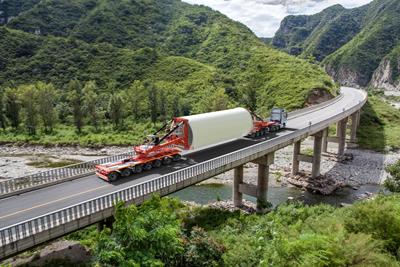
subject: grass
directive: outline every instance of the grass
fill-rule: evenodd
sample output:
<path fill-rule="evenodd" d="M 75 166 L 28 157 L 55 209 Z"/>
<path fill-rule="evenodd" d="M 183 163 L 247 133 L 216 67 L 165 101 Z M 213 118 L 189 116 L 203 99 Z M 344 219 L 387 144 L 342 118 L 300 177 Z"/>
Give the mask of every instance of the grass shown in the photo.
<path fill-rule="evenodd" d="M 314 152 L 312 148 L 307 148 L 305 149 L 300 153 L 308 156 L 313 156 L 314 154 Z"/>
<path fill-rule="evenodd" d="M 359 127 L 357 132 L 359 145 L 363 148 L 383 152 L 393 150 L 400 149 L 400 110 L 396 109 L 376 95 L 370 95 L 368 101 L 362 110 L 361 115 L 360 127 Z"/>
<path fill-rule="evenodd" d="M 280 171 L 275 171 L 273 174 L 275 178 L 277 183 L 281 183 L 282 179 L 282 172 Z"/>
<path fill-rule="evenodd" d="M 30 159 L 30 162 L 27 163 L 28 166 L 30 166 L 38 168 L 58 168 L 70 165 L 76 164 L 82 162 L 82 161 L 74 159 L 61 159 L 61 160 L 57 158 L 44 155 L 45 156 L 40 156 L 33 158 Z"/>

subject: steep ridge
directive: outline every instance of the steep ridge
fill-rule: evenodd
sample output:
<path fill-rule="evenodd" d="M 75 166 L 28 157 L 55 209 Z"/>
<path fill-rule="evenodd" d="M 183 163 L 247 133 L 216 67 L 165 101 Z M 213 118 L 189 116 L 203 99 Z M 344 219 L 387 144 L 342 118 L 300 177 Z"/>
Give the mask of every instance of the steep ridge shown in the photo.
<path fill-rule="evenodd" d="M 384 87 L 396 88 L 395 81 L 388 77 L 396 76 L 396 73 L 387 73 L 388 58 L 392 59 L 390 69 L 395 70 L 398 65 L 394 64 L 396 53 L 391 51 L 399 44 L 400 36 L 400 2 L 395 0 L 375 0 L 369 4 L 355 9 L 345 9 L 337 4 L 315 15 L 309 16 L 288 16 L 282 23 L 273 41 L 274 46 L 296 55 L 303 57 L 311 56 L 322 62 L 329 74 L 343 85 L 366 86 L 370 84 L 376 87 L 380 87 L 385 83 Z"/>

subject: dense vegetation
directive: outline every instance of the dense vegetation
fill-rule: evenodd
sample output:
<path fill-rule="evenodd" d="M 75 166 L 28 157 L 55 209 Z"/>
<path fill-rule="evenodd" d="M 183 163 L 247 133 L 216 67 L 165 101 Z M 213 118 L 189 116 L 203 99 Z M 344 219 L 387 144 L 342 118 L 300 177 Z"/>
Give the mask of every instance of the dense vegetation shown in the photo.
<path fill-rule="evenodd" d="M 400 193 L 400 160 L 397 161 L 397 162 L 386 167 L 386 171 L 391 175 L 385 180 L 385 186 L 389 191 L 393 192 Z"/>
<path fill-rule="evenodd" d="M 343 83 L 365 86 L 370 82 L 373 75 L 384 58 L 388 55 L 393 59 L 393 49 L 399 44 L 400 28 L 400 19 L 398 15 L 400 10 L 400 2 L 396 0 L 375 0 L 368 5 L 353 9 L 347 10 L 340 6 L 333 6 L 313 16 L 289 16 L 283 22 L 273 41 L 274 45 L 291 53 L 305 57 L 311 56 L 322 62 L 326 66 L 329 73 L 337 80 Z M 397 62 L 391 66 L 397 68 Z"/>
<path fill-rule="evenodd" d="M 282 21 L 279 29 L 273 39 L 273 45 L 284 50 L 289 53 L 295 55 L 300 55 L 304 57 L 312 56 L 319 61 L 323 60 L 326 56 L 334 52 L 353 38 L 361 29 L 362 19 L 366 12 L 366 7 L 363 7 L 349 10 L 344 8 L 340 5 L 334 5 L 314 15 L 288 16 Z"/>
<path fill-rule="evenodd" d="M 308 103 L 310 92 L 315 89 L 335 94 L 336 87 L 321 68 L 304 60 L 291 57 L 264 44 L 244 25 L 234 22 L 223 15 L 203 6 L 192 6 L 177 0 L 119 0 L 115 1 L 95 0 L 49 0 L 37 2 L 31 1 L 25 5 L 19 2 L 13 4 L 14 18 L 0 29 L 0 90 L 2 98 L 0 110 L 0 120 L 4 129 L 0 134 L 0 141 L 44 143 L 78 143 L 84 145 L 117 144 L 130 144 L 141 139 L 143 135 L 142 129 L 154 130 L 147 122 L 161 122 L 173 116 L 218 110 L 240 105 L 255 110 L 265 116 L 273 106 L 281 106 L 291 110 L 302 107 Z M 38 96 L 27 102 L 29 95 L 21 93 L 26 86 L 35 91 L 39 82 L 54 89 L 51 96 L 53 117 L 51 127 L 46 126 L 40 114 L 35 118 L 28 118 L 28 109 L 41 109 L 41 104 Z M 4 12 L 4 7 L 12 5 L 6 0 L 0 8 Z"/>
<path fill-rule="evenodd" d="M 368 101 L 362 110 L 361 115 L 360 127 L 358 129 L 357 133 L 360 146 L 367 149 L 371 149 L 379 151 L 386 151 L 400 149 L 399 131 L 400 133 L 400 111 L 388 103 L 377 94 L 370 92 Z"/>
<path fill-rule="evenodd" d="M 283 204 L 267 215 L 245 215 L 238 212 L 232 212 L 209 208 L 190 208 L 183 205 L 176 200 L 167 198 L 160 199 L 156 197 L 137 208 L 133 206 L 125 208 L 119 205 L 112 231 L 106 229 L 98 235 L 90 228 L 70 235 L 69 239 L 77 239 L 90 246 L 94 253 L 94 262 L 106 266 L 179 266 L 399 266 L 400 254 L 400 198 L 397 194 L 390 196 L 378 196 L 375 200 L 360 202 L 345 208 L 335 208 L 331 206 L 321 205 L 311 207 L 300 204 Z"/>

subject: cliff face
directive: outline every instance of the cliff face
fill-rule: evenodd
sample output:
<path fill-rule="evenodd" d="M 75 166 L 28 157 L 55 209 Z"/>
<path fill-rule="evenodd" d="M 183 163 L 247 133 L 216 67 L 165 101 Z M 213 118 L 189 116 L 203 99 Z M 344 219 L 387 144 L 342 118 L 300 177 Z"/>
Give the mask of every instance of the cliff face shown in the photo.
<path fill-rule="evenodd" d="M 400 57 L 398 52 L 394 51 L 391 55 L 383 59 L 379 66 L 375 71 L 372 77 L 371 82 L 371 86 L 376 87 L 374 88 L 379 88 L 392 91 L 400 91 L 400 80 L 399 76 L 400 70 Z"/>
<path fill-rule="evenodd" d="M 344 85 L 370 86 L 386 88 L 398 88 L 398 70 L 400 55 L 399 49 L 400 43 L 400 0 L 375 0 L 368 5 L 353 9 L 346 9 L 337 5 L 311 16 L 288 16 L 283 22 L 273 41 L 273 45 L 289 53 L 305 57 L 313 57 L 322 63 L 329 74 L 337 81 Z"/>
<path fill-rule="evenodd" d="M 319 62 L 346 43 L 360 31 L 361 23 L 361 18 L 365 12 L 366 8 L 348 10 L 339 5 L 334 5 L 317 14 L 309 16 L 287 16 L 282 22 L 280 28 L 273 39 L 274 46 L 294 55 L 300 55 L 305 57 L 314 56 Z"/>

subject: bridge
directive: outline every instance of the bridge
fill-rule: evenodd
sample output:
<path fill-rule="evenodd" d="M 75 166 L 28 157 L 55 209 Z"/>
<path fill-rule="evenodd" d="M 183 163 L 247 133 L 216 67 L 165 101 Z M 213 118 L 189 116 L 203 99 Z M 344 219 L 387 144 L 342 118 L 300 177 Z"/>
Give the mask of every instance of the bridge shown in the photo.
<path fill-rule="evenodd" d="M 122 154 L 94 161 L 87 162 L 1 182 L 0 187 L 0 259 L 4 259 L 45 242 L 62 236 L 92 224 L 106 222 L 113 216 L 115 203 L 122 200 L 128 204 L 140 204 L 155 193 L 165 196 L 230 170 L 234 169 L 233 200 L 236 206 L 241 206 L 243 194 L 257 197 L 257 210 L 262 213 L 267 200 L 269 171 L 269 166 L 274 162 L 274 152 L 289 145 L 294 145 L 292 173 L 296 174 L 299 170 L 299 162 L 303 161 L 312 163 L 312 177 L 320 176 L 321 153 L 327 150 L 329 142 L 338 142 L 338 155 L 344 155 L 346 140 L 346 129 L 350 127 L 350 142 L 355 142 L 357 129 L 360 119 L 360 110 L 367 100 L 367 94 L 360 90 L 343 87 L 339 96 L 321 104 L 290 113 L 287 128 L 277 133 L 271 134 L 266 138 L 250 139 L 244 138 L 219 146 L 185 155 L 186 159 L 173 166 L 168 166 L 123 179 L 111 184 L 97 178 L 92 171 L 95 164 L 124 158 L 131 153 Z M 258 179 L 257 186 L 243 183 L 243 165 L 249 162 L 258 163 Z M 300 154 L 301 140 L 313 135 L 314 143 L 314 156 Z M 336 136 L 329 136 L 328 127 L 333 124 L 337 124 Z M 350 119 L 352 125 L 347 125 Z"/>

